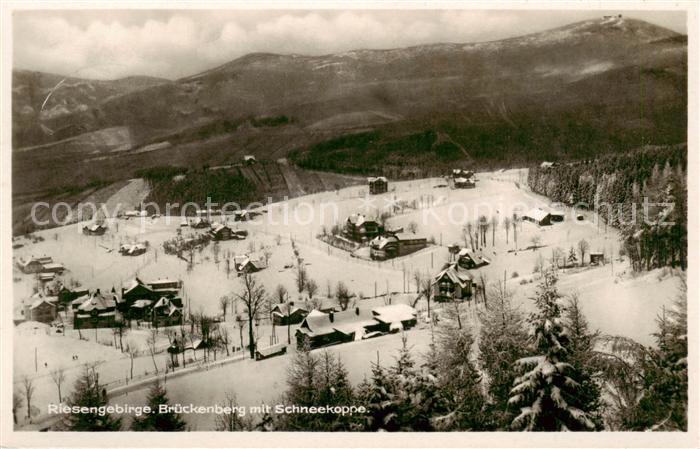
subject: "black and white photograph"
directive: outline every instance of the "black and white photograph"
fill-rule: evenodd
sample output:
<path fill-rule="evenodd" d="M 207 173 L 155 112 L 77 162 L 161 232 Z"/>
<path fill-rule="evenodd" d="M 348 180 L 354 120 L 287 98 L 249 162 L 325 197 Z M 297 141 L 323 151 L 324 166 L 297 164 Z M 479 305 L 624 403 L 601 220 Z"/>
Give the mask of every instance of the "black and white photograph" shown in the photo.
<path fill-rule="evenodd" d="M 511 445 L 625 447 L 696 447 L 698 443 L 698 113 L 698 6 L 695 2 L 403 3 L 107 3 L 9 2 L 2 7 L 2 390 L 3 447 L 191 445 L 296 446 L 436 446 Z"/>

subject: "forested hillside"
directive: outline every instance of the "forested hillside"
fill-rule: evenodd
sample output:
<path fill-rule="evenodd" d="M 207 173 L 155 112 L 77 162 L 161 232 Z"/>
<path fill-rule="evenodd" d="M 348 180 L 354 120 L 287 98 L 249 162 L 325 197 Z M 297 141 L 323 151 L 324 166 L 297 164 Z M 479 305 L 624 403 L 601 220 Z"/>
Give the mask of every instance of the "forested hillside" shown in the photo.
<path fill-rule="evenodd" d="M 629 256 L 635 270 L 649 269 L 671 265 L 686 268 L 687 261 L 687 145 L 669 146 L 645 147 L 623 154 L 609 155 L 595 159 L 554 166 L 549 168 L 535 167 L 529 170 L 528 183 L 533 191 L 547 196 L 555 201 L 597 209 L 606 223 L 620 229 L 625 250 Z"/>

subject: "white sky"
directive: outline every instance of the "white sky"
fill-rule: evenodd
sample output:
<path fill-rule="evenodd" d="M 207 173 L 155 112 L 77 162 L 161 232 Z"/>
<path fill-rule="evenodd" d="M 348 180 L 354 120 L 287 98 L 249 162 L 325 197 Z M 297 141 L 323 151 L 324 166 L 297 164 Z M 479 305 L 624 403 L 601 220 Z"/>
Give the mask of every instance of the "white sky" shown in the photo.
<path fill-rule="evenodd" d="M 375 49 L 400 47 L 439 42 L 469 42 L 500 39 L 525 34 L 618 12 L 612 11 L 415 10 L 285 10 L 124 10 L 118 11 L 100 10 L 14 11 L 13 16 L 13 55 L 15 68 L 35 70 L 87 78 L 111 79 L 132 75 L 148 75 L 174 79 L 203 71 L 252 52 L 293 53 L 317 55 L 363 48 Z M 686 14 L 682 11 L 620 11 L 626 16 L 640 19 L 686 34 Z"/>

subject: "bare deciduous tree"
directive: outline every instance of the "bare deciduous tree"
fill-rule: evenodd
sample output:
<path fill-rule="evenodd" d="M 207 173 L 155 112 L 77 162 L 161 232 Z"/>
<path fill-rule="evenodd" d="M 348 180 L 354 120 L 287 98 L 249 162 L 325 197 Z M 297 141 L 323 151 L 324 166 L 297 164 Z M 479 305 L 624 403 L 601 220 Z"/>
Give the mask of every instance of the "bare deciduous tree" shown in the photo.
<path fill-rule="evenodd" d="M 51 372 L 51 377 L 54 383 L 56 384 L 58 392 L 58 397 L 59 403 L 62 402 L 62 398 L 61 387 L 65 379 L 65 369 L 61 367 L 56 369 Z"/>
<path fill-rule="evenodd" d="M 318 285 L 313 279 L 309 279 L 306 281 L 306 285 L 305 287 L 308 294 L 310 300 L 314 297 L 318 290 Z"/>
<path fill-rule="evenodd" d="M 589 250 L 590 246 L 588 242 L 584 239 L 581 239 L 578 243 L 578 249 L 580 254 L 581 260 L 581 266 L 583 266 L 585 261 L 585 255 L 588 250 Z"/>
<path fill-rule="evenodd" d="M 234 294 L 244 305 L 248 320 L 249 350 L 251 359 L 255 359 L 255 338 L 253 326 L 254 321 L 265 304 L 266 298 L 266 292 L 263 286 L 258 284 L 253 275 L 249 273 L 245 273 L 241 278 L 242 286 L 241 292 Z"/>
<path fill-rule="evenodd" d="M 229 304 L 230 304 L 231 300 L 231 298 L 227 295 L 225 295 L 219 298 L 219 306 L 222 313 L 223 321 L 226 321 L 226 316 Z"/>
<path fill-rule="evenodd" d="M 282 303 L 286 302 L 288 293 L 287 290 L 282 284 L 278 284 L 276 288 L 275 289 L 274 297 L 275 297 L 278 303 Z"/>
<path fill-rule="evenodd" d="M 27 411 L 27 419 L 31 421 L 31 409 L 32 407 L 31 402 L 35 391 L 35 387 L 32 379 L 28 376 L 24 376 L 22 379 L 22 386 L 23 390 L 22 393 L 24 397 L 26 405 Z"/>

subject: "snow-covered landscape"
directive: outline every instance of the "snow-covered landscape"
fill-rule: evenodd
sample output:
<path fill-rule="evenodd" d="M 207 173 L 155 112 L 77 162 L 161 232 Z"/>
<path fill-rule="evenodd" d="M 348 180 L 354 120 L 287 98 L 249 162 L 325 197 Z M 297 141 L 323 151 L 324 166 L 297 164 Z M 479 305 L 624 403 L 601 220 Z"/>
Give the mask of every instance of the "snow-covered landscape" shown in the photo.
<path fill-rule="evenodd" d="M 469 220 L 469 215 L 491 209 L 496 216 L 536 207 L 550 207 L 549 202 L 517 182 L 527 175 L 523 169 L 491 173 L 478 173 L 478 188 L 463 190 L 438 187 L 446 182 L 441 178 L 392 183 L 392 191 L 369 198 L 363 186 L 295 198 L 285 203 L 273 203 L 253 222 L 235 222 L 235 227 L 249 231 L 247 239 L 220 242 L 217 256 L 212 244 L 195 254 L 194 266 L 189 270 L 187 261 L 162 252 L 163 241 L 173 238 L 181 227 L 179 217 L 108 219 L 108 232 L 100 237 L 82 235 L 80 223 L 35 233 L 44 239 L 35 243 L 19 238 L 24 246 L 15 250 L 15 260 L 49 256 L 65 265 L 63 281 L 76 280 L 84 289 L 118 290 L 133 277 L 148 279 L 167 278 L 181 280 L 187 311 L 221 316 L 219 299 L 240 289 L 240 281 L 235 273 L 226 274 L 224 256 L 261 256 L 264 251 L 270 251 L 268 267 L 255 274 L 271 295 L 277 285 L 283 285 L 293 299 L 305 299 L 307 292 L 297 293 L 292 240 L 296 245 L 310 277 L 319 284 L 319 296 L 342 280 L 355 295 L 354 305 L 368 309 L 392 302 L 414 303 L 418 296 L 413 276 L 416 271 L 432 278 L 449 259 L 448 246 L 454 243 L 464 246 L 463 228 L 453 219 Z M 504 279 L 516 305 L 526 314 L 535 310 L 532 298 L 539 274 L 533 272 L 539 258 L 550 259 L 554 248 L 568 249 L 583 239 L 589 242 L 591 251 L 601 251 L 614 260 L 601 266 L 574 267 L 560 270 L 560 289 L 564 294 L 578 293 L 583 311 L 593 328 L 605 334 L 626 336 L 644 344 L 652 344 L 656 316 L 671 305 L 679 279 L 671 271 L 661 269 L 634 275 L 624 257 L 618 255 L 619 245 L 616 230 L 596 225 L 594 216 L 587 212 L 585 221 L 576 221 L 569 213 L 564 222 L 545 227 L 524 221 L 519 224 L 517 249 L 539 242 L 539 248 L 517 250 L 511 229 L 507 244 L 505 227 L 488 234 L 486 251 L 492 263 L 478 270 L 488 284 Z M 86 364 L 94 364 L 107 391 L 115 390 L 115 401 L 142 402 L 148 383 L 123 395 L 118 393 L 131 382 L 155 376 L 154 363 L 147 351 L 148 328 L 131 328 L 124 337 L 138 346 L 142 352 L 134 359 L 134 379 L 129 379 L 131 358 L 115 347 L 116 338 L 111 329 L 74 331 L 68 314 L 62 313 L 66 331 L 60 333 L 47 325 L 26 320 L 17 326 L 14 337 L 15 384 L 18 389 L 25 375 L 35 379 L 36 391 L 33 401 L 39 423 L 48 403 L 57 401 L 57 387 L 50 374 L 60 367 L 67 370 L 64 395 Z M 398 227 L 418 222 L 417 232 L 432 236 L 436 243 L 416 253 L 383 262 L 363 260 L 319 240 L 316 236 L 356 211 L 372 216 L 397 204 L 410 204 L 416 199 L 418 209 L 399 211 L 387 224 Z M 198 370 L 169 381 L 174 400 L 211 403 L 221 391 L 221 380 L 230 379 L 229 389 L 246 405 L 273 401 L 283 392 L 289 355 L 258 362 L 246 360 L 241 352 L 227 357 L 237 360 L 205 371 Z M 343 359 L 355 384 L 370 374 L 370 363 L 378 358 L 392 361 L 401 339 L 396 335 L 331 348 Z M 32 302 L 37 282 L 33 275 L 25 275 L 15 268 L 14 296 L 15 318 L 22 321 L 22 311 Z M 424 322 L 415 330 L 405 331 L 416 355 L 424 353 L 430 341 L 429 326 Z M 228 328 L 235 346 L 241 347 L 234 317 L 243 312 L 243 306 L 235 301 L 219 325 Z M 140 256 L 124 257 L 116 250 L 126 242 L 148 242 L 148 251 Z M 161 331 L 155 363 L 162 373 L 166 369 L 168 340 Z M 272 329 L 270 321 L 257 325 L 258 346 L 269 346 Z M 261 368 L 270 374 L 264 383 L 256 383 L 253 389 L 249 381 Z M 483 305 L 464 304 L 465 313 L 471 313 L 470 325 L 478 332 L 474 312 Z M 414 305 L 423 316 L 428 305 L 422 297 Z M 286 328 L 277 326 L 277 338 L 286 341 Z M 212 386 L 211 392 L 185 387 L 189 385 Z M 192 423 L 197 429 L 205 429 L 214 421 Z M 292 218 L 284 222 L 281 211 L 287 210 Z M 201 231 L 184 227 L 181 233 L 196 233 Z M 293 341 L 296 325 L 290 329 Z M 223 349 L 218 356 L 226 359 Z"/>

